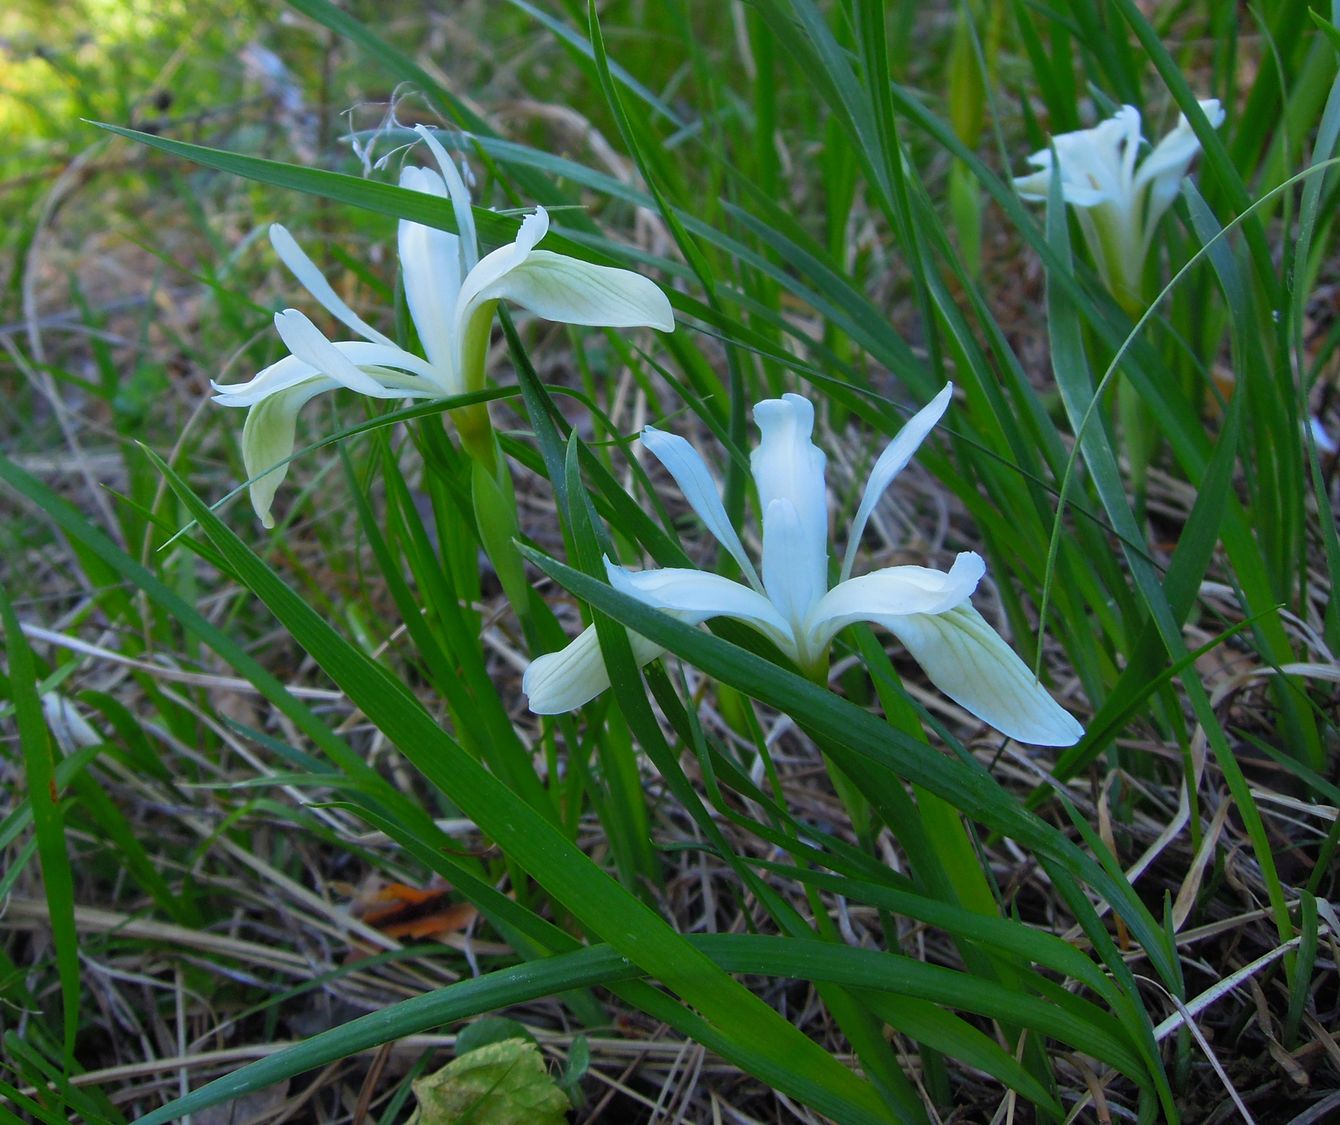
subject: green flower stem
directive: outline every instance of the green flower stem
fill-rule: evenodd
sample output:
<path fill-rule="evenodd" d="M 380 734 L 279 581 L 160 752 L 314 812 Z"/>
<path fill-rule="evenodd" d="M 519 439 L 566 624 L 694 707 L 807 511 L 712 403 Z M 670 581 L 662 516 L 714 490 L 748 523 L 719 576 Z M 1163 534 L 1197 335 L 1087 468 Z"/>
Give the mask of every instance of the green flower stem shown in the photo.
<path fill-rule="evenodd" d="M 496 438 L 490 426 L 486 434 L 471 432 L 480 443 L 487 436 L 487 459 L 476 454 L 474 443 L 467 445 L 462 430 L 462 444 L 471 457 L 471 487 L 477 529 L 480 541 L 514 610 L 523 621 L 528 618 L 531 592 L 516 544 L 521 536 L 510 469 L 497 444 Z M 487 409 L 480 405 L 484 410 L 484 424 L 488 425 Z"/>

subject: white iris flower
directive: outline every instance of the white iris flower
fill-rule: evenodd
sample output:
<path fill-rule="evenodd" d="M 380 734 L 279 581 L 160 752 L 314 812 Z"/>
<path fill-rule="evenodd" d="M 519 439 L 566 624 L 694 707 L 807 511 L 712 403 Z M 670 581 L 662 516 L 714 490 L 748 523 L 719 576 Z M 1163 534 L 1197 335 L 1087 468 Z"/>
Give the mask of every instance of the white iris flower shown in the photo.
<path fill-rule="evenodd" d="M 1052 137 L 1064 201 L 1077 208 L 1077 215 L 1097 268 L 1114 297 L 1128 310 L 1142 310 L 1141 274 L 1157 223 L 1174 201 L 1193 159 L 1200 151 L 1200 143 L 1185 116 L 1136 166 L 1142 138 L 1140 113 L 1128 104 L 1095 127 Z M 1039 170 L 1013 180 L 1024 199 L 1046 201 L 1052 176 L 1053 148 L 1033 153 L 1027 161 Z M 1198 102 L 1213 128 L 1219 128 L 1226 115 L 1217 99 Z"/>
<path fill-rule="evenodd" d="M 266 527 L 272 526 L 271 502 L 288 469 L 283 463 L 293 452 L 297 412 L 318 393 L 342 387 L 382 399 L 441 398 L 483 389 L 486 357 L 497 301 L 504 298 L 547 320 L 601 327 L 651 327 L 672 332 L 675 320 L 667 297 L 651 280 L 627 270 L 601 266 L 535 248 L 548 231 L 548 216 L 541 206 L 523 220 L 515 241 L 479 257 L 469 191 L 450 157 L 426 127 L 417 127 L 439 168 L 405 167 L 400 186 L 451 200 L 459 234 L 404 220 L 398 224 L 399 253 L 407 305 L 427 358 L 409 352 L 365 322 L 344 302 L 286 229 L 275 223 L 269 235 L 279 257 L 318 304 L 362 339 L 332 343 L 303 312 L 289 308 L 275 315 L 276 328 L 291 354 L 240 385 L 213 385 L 220 405 L 250 408 L 243 428 L 243 454 L 254 509 Z"/>
<path fill-rule="evenodd" d="M 812 677 L 822 676 L 832 640 L 843 627 L 864 620 L 893 632 L 940 690 L 974 715 L 1017 741 L 1039 745 L 1073 745 L 1084 733 L 1079 723 L 1053 700 L 1022 661 L 969 602 L 986 569 L 980 555 L 961 552 L 948 572 L 908 564 L 850 577 L 859 541 L 877 502 L 947 409 L 953 389 L 951 384 L 904 426 L 874 464 L 850 531 L 837 585 L 828 588 L 828 519 L 824 453 L 811 442 L 815 409 L 806 398 L 793 394 L 759 403 L 753 411 L 762 439 L 750 460 L 763 518 L 762 574 L 756 571 L 726 513 L 711 472 L 700 454 L 684 439 L 646 427 L 642 443 L 665 466 L 700 519 L 741 568 L 748 585 L 705 571 L 679 567 L 633 571 L 606 561 L 609 581 L 616 589 L 692 625 L 721 615 L 738 619 L 758 630 Z M 580 706 L 610 686 L 593 626 L 562 650 L 533 660 L 522 681 L 533 713 L 561 713 Z M 636 633 L 630 634 L 636 659 L 643 664 L 665 651 Z"/>

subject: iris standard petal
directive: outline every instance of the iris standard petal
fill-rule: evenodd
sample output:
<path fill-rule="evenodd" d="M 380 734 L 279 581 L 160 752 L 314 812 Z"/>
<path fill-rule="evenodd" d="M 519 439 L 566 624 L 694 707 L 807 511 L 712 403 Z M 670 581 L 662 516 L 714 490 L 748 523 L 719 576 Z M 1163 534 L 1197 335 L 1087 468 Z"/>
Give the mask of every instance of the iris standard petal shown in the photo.
<path fill-rule="evenodd" d="M 268 396 L 251 407 L 244 422 L 241 444 L 245 470 L 249 481 L 249 493 L 253 508 L 264 526 L 268 528 L 275 526 L 270 510 L 275 494 L 287 475 L 287 459 L 292 455 L 295 442 L 296 415 L 313 396 L 340 386 L 332 379 L 319 375 Z"/>
<path fill-rule="evenodd" d="M 540 656 L 529 664 L 523 676 L 522 689 L 528 698 L 528 706 L 532 713 L 543 715 L 560 714 L 580 707 L 610 686 L 609 676 L 600 650 L 595 625 L 588 627 L 562 650 Z M 628 636 L 636 663 L 641 667 L 663 653 L 664 649 L 639 634 L 629 631 Z"/>
<path fill-rule="evenodd" d="M 1070 746 L 1083 737 L 1083 727 L 1051 697 L 1032 672 L 976 610 L 966 604 L 941 614 L 894 617 L 886 623 L 940 691 L 978 718 L 1018 742 L 1042 746 Z"/>
<path fill-rule="evenodd" d="M 952 398 L 953 384 L 948 382 L 932 401 L 908 420 L 878 458 L 870 473 L 859 507 L 852 524 L 839 581 L 845 581 L 850 575 L 859 543 L 867 523 L 876 505 L 892 481 L 908 463 L 922 443 L 942 417 Z"/>
<path fill-rule="evenodd" d="M 365 339 L 386 345 L 395 346 L 390 339 L 369 325 L 350 308 L 336 293 L 322 273 L 283 226 L 276 223 L 270 227 L 270 239 L 277 254 L 294 276 L 313 297 L 333 316 Z"/>
<path fill-rule="evenodd" d="M 531 250 L 525 258 L 475 295 L 474 300 L 506 299 L 549 321 L 600 327 L 651 327 L 668 332 L 674 329 L 674 315 L 668 298 L 655 282 L 629 270 L 598 265 L 543 250 Z"/>
<path fill-rule="evenodd" d="M 1191 163 L 1201 150 L 1200 142 L 1185 115 L 1180 115 L 1177 126 L 1163 137 L 1141 164 L 1135 178 L 1136 190 L 1143 189 L 1147 184 L 1149 191 L 1145 217 L 1146 247 L 1151 239 L 1154 226 L 1175 200 Z M 1217 99 L 1208 99 L 1198 103 L 1213 128 L 1219 128 L 1226 114 Z"/>
<path fill-rule="evenodd" d="M 454 384 L 455 351 L 451 335 L 452 316 L 461 282 L 461 256 L 458 236 L 447 232 L 402 219 L 398 225 L 398 247 L 406 301 L 420 340 L 446 394 L 457 393 Z M 401 173 L 400 186 L 444 199 L 448 193 L 439 174 L 423 168 L 407 167 Z"/>
<path fill-rule="evenodd" d="M 470 192 L 454 162 L 430 129 L 421 124 L 415 127 L 417 132 L 424 140 L 438 165 L 449 196 L 452 202 L 457 223 L 459 240 L 458 247 L 461 257 L 459 276 L 464 277 L 478 262 L 478 245 Z"/>
<path fill-rule="evenodd" d="M 868 621 L 892 629 L 891 619 L 912 614 L 929 615 L 943 613 L 968 601 L 985 573 L 985 562 L 974 551 L 959 554 L 948 572 L 912 565 L 887 568 L 846 580 L 833 588 L 814 606 L 805 624 L 809 645 L 824 651 L 842 628 L 859 621 Z"/>
<path fill-rule="evenodd" d="M 666 468 L 695 513 L 707 528 L 738 564 L 755 590 L 762 591 L 762 585 L 737 533 L 723 506 L 718 487 L 705 461 L 694 447 L 682 437 L 658 430 L 648 424 L 640 435 L 644 447 Z"/>
<path fill-rule="evenodd" d="M 522 220 L 515 241 L 496 249 L 481 259 L 463 280 L 455 313 L 458 333 L 463 331 L 475 306 L 497 299 L 490 296 L 488 291 L 514 269 L 521 265 L 548 231 L 548 216 L 543 207 L 537 207 L 535 212 Z"/>
<path fill-rule="evenodd" d="M 791 656 L 797 655 L 791 626 L 768 598 L 743 585 L 716 574 L 687 568 L 661 568 L 639 571 L 632 571 L 606 561 L 609 583 L 616 589 L 654 608 L 671 613 L 678 619 L 690 624 L 698 624 L 715 617 L 726 616 L 740 620 L 761 632 Z"/>
<path fill-rule="evenodd" d="M 800 620 L 808 608 L 827 588 L 828 519 L 825 477 L 826 457 L 811 441 L 815 414 L 812 404 L 800 395 L 788 394 L 779 399 L 766 400 L 755 405 L 753 415 L 761 435 L 759 446 L 751 453 L 751 469 L 757 488 L 764 529 L 763 579 L 768 592 L 788 616 L 798 610 Z M 772 536 L 777 556 L 769 559 L 769 519 L 777 501 L 785 501 L 789 513 L 780 508 L 771 516 Z M 775 591 L 770 570 L 782 585 Z"/>
<path fill-rule="evenodd" d="M 791 627 L 799 650 L 796 661 L 808 667 L 822 654 L 808 646 L 804 624 L 816 604 L 824 597 L 826 590 L 826 554 L 817 572 L 811 558 L 812 545 L 810 533 L 802 524 L 790 499 L 780 498 L 772 501 L 764 512 L 762 576 L 767 596 Z"/>

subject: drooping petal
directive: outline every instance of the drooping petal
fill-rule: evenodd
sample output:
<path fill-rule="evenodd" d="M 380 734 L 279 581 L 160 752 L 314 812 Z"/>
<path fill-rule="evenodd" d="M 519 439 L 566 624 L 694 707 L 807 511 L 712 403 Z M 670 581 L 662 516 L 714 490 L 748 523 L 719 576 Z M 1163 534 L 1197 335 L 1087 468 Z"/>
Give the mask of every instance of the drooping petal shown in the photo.
<path fill-rule="evenodd" d="M 297 280 L 330 314 L 364 338 L 385 345 L 396 346 L 390 339 L 365 322 L 339 297 L 319 269 L 306 254 L 286 228 L 276 223 L 270 227 L 270 239 L 277 254 Z"/>
<path fill-rule="evenodd" d="M 215 393 L 214 401 L 229 407 L 248 407 L 261 400 L 312 378 L 319 373 L 309 364 L 290 354 L 264 369 L 246 382 L 234 384 L 220 384 L 211 380 L 211 386 Z"/>
<path fill-rule="evenodd" d="M 608 688 L 610 683 L 599 645 L 596 629 L 592 624 L 562 650 L 540 656 L 529 664 L 523 676 L 522 689 L 528 698 L 528 706 L 532 713 L 543 715 L 559 714 L 576 709 Z M 628 637 L 639 668 L 662 654 L 665 650 L 639 634 L 629 631 Z"/>
<path fill-rule="evenodd" d="M 339 386 L 334 380 L 323 376 L 316 376 L 264 398 L 251 407 L 244 422 L 242 437 L 242 452 L 252 505 L 263 526 L 269 528 L 275 526 L 270 511 L 274 496 L 288 474 L 287 458 L 292 455 L 295 442 L 296 417 L 301 408 L 316 395 Z"/>
<path fill-rule="evenodd" d="M 662 291 L 652 280 L 629 270 L 598 265 L 543 250 L 532 250 L 525 259 L 475 295 L 474 300 L 506 299 L 549 321 L 599 327 L 653 327 L 663 331 L 674 331 L 673 308 Z"/>
<path fill-rule="evenodd" d="M 753 587 L 761 593 L 762 585 L 735 528 L 731 523 L 722 503 L 717 485 L 705 461 L 694 447 L 682 437 L 658 430 L 648 424 L 642 432 L 642 443 L 666 468 L 701 521 L 735 560 Z"/>
<path fill-rule="evenodd" d="M 690 624 L 698 624 L 715 617 L 726 616 L 740 620 L 760 631 L 791 656 L 797 655 L 790 625 L 768 598 L 743 585 L 716 574 L 685 568 L 662 568 L 639 571 L 632 571 L 606 561 L 607 572 L 611 586 L 654 608 L 672 613 L 676 618 Z"/>
<path fill-rule="evenodd" d="M 760 443 L 751 456 L 751 467 L 763 516 L 763 580 L 769 596 L 788 619 L 798 624 L 827 589 L 828 517 L 825 478 L 826 456 L 811 441 L 814 419 L 813 405 L 800 395 L 788 394 L 779 399 L 765 400 L 754 407 L 754 419 L 761 432 Z"/>
<path fill-rule="evenodd" d="M 1135 176 L 1136 191 L 1148 186 L 1148 198 L 1145 217 L 1145 237 L 1146 247 L 1152 236 L 1153 228 L 1175 199 L 1192 161 L 1201 151 L 1200 142 L 1185 115 L 1179 115 L 1178 123 L 1145 158 Z M 1198 102 L 1213 128 L 1219 128 L 1225 117 L 1224 111 L 1216 98 Z"/>
<path fill-rule="evenodd" d="M 953 384 L 948 382 L 932 401 L 908 420 L 878 458 L 870 473 L 859 507 L 852 524 L 839 581 L 849 578 L 859 543 L 874 508 L 892 481 L 904 468 L 943 415 L 952 397 Z"/>
<path fill-rule="evenodd" d="M 280 336 L 293 355 L 344 387 L 376 398 L 399 398 L 407 393 L 403 379 L 396 379 L 390 387 L 349 358 L 346 347 L 330 342 L 306 316 L 297 310 L 289 309 L 275 315 L 275 324 Z M 405 358 L 416 359 L 402 349 L 391 345 L 372 345 L 383 348 L 387 360 L 401 364 Z"/>
<path fill-rule="evenodd" d="M 454 162 L 430 129 L 421 124 L 416 126 L 416 130 L 426 143 L 438 165 L 453 206 L 458 228 L 461 263 L 458 276 L 462 277 L 474 268 L 478 260 L 478 245 L 470 192 Z"/>
<path fill-rule="evenodd" d="M 1085 732 L 1077 720 L 1056 703 L 1018 656 L 971 605 L 963 604 L 944 613 L 891 618 L 886 624 L 924 670 L 933 684 L 967 711 L 1016 741 L 1039 746 L 1070 746 L 1079 740 Z"/>
<path fill-rule="evenodd" d="M 398 226 L 398 246 L 407 304 L 426 354 L 439 375 L 444 393 L 455 393 L 454 378 L 455 352 L 451 337 L 452 316 L 461 282 L 461 256 L 458 236 L 448 232 L 402 219 Z M 400 183 L 402 187 L 445 198 L 448 192 L 441 176 L 427 169 L 407 166 L 402 172 Z"/>
<path fill-rule="evenodd" d="M 959 554 L 948 572 L 912 565 L 887 568 L 841 582 L 826 594 L 814 607 L 804 625 L 808 642 L 815 651 L 824 651 L 842 628 L 859 621 L 868 621 L 893 630 L 892 619 L 909 615 L 940 614 L 967 602 L 985 573 L 985 562 L 974 551 Z"/>

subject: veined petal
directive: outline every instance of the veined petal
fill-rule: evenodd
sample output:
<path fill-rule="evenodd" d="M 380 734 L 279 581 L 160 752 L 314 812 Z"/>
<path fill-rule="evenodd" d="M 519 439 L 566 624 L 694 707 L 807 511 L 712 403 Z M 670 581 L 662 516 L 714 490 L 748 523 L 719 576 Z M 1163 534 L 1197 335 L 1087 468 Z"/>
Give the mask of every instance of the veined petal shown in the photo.
<path fill-rule="evenodd" d="M 470 192 L 454 162 L 430 129 L 421 124 L 416 126 L 416 131 L 424 140 L 438 165 L 453 206 L 457 222 L 461 260 L 458 276 L 463 276 L 474 268 L 478 260 L 478 245 Z"/>
<path fill-rule="evenodd" d="M 1018 656 L 971 605 L 964 604 L 944 613 L 891 618 L 886 624 L 918 662 L 933 684 L 967 711 L 1016 741 L 1039 746 L 1070 746 L 1080 739 L 1084 732 L 1078 721 L 1056 703 Z"/>
<path fill-rule="evenodd" d="M 791 656 L 797 655 L 792 632 L 788 623 L 769 599 L 744 585 L 712 573 L 685 568 L 661 568 L 639 571 L 631 571 L 606 560 L 607 575 L 612 586 L 654 608 L 672 613 L 678 619 L 690 624 L 698 624 L 714 617 L 727 616 L 740 620 L 760 631 Z"/>
<path fill-rule="evenodd" d="M 455 355 L 451 337 L 450 310 L 454 309 L 461 282 L 460 240 L 455 234 L 402 219 L 398 226 L 398 247 L 407 304 L 426 354 L 437 372 L 445 393 L 452 393 Z M 402 170 L 400 182 L 402 187 L 445 198 L 448 192 L 441 176 L 427 169 L 408 166 Z"/>
<path fill-rule="evenodd" d="M 701 521 L 739 565 L 753 587 L 761 593 L 762 585 L 735 528 L 731 523 L 722 503 L 717 485 L 705 461 L 694 447 L 682 437 L 658 430 L 648 424 L 641 435 L 643 445 L 666 468 Z"/>
<path fill-rule="evenodd" d="M 893 631 L 892 619 L 910 615 L 932 615 L 946 612 L 968 601 L 985 573 L 985 562 L 974 551 L 959 554 L 948 572 L 912 565 L 887 568 L 841 582 L 826 594 L 814 607 L 804 625 L 809 645 L 817 652 L 824 651 L 841 628 L 859 621 L 873 622 Z"/>
<path fill-rule="evenodd" d="M 286 228 L 276 223 L 270 227 L 270 239 L 277 254 L 294 276 L 313 297 L 333 316 L 365 339 L 386 345 L 395 346 L 391 340 L 365 322 L 339 297 L 319 269 L 306 254 Z"/>
<path fill-rule="evenodd" d="M 751 468 L 758 492 L 764 535 L 763 579 L 769 595 L 787 617 L 797 624 L 827 589 L 828 512 L 825 479 L 826 455 L 811 442 L 814 419 L 813 405 L 801 395 L 787 394 L 780 399 L 766 400 L 755 405 L 754 418 L 762 436 L 758 447 L 751 453 Z"/>
<path fill-rule="evenodd" d="M 522 690 L 528 697 L 528 705 L 532 713 L 546 715 L 563 713 L 581 706 L 608 688 L 610 683 L 599 645 L 596 629 L 592 624 L 562 650 L 540 656 L 530 663 L 523 675 Z M 628 637 L 639 668 L 663 653 L 664 649 L 639 634 L 629 631 Z"/>
<path fill-rule="evenodd" d="M 242 452 L 252 506 L 266 528 L 275 526 L 270 511 L 273 498 L 288 473 L 287 459 L 293 454 L 297 413 L 313 396 L 341 385 L 330 378 L 318 375 L 269 395 L 251 407 L 244 422 L 242 437 Z"/>
<path fill-rule="evenodd" d="M 305 315 L 296 310 L 288 309 L 275 315 L 275 324 L 281 338 L 295 356 L 340 385 L 372 397 L 383 398 L 403 397 L 407 393 L 401 380 L 396 380 L 394 386 L 388 386 L 353 361 L 343 347 L 329 341 Z M 416 359 L 393 344 L 379 346 L 387 361 L 401 365 L 405 357 Z"/>
<path fill-rule="evenodd" d="M 1192 161 L 1201 150 L 1200 142 L 1185 115 L 1179 115 L 1178 123 L 1143 160 L 1135 177 L 1136 190 L 1142 190 L 1147 184 L 1149 193 L 1145 218 L 1146 245 L 1152 237 L 1153 227 L 1175 199 Z M 1198 102 L 1213 128 L 1219 128 L 1225 117 L 1224 111 L 1216 98 Z"/>
<path fill-rule="evenodd" d="M 508 299 L 540 317 L 554 322 L 601 327 L 652 327 L 668 332 L 674 329 L 673 311 L 667 297 L 653 281 L 630 270 L 591 264 L 571 257 L 542 250 L 533 250 L 519 263 L 477 294 L 473 300 Z"/>
<path fill-rule="evenodd" d="M 889 485 L 908 463 L 919 447 L 943 415 L 952 397 L 953 384 L 948 382 L 932 401 L 908 420 L 878 458 L 869 476 L 860 505 L 852 524 L 839 581 L 845 581 L 850 575 L 859 543 L 873 510 Z"/>

